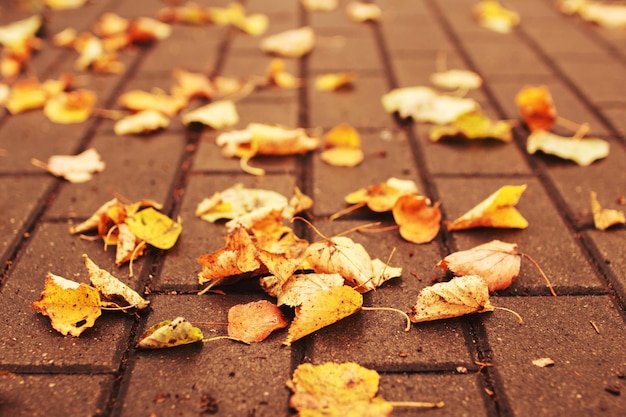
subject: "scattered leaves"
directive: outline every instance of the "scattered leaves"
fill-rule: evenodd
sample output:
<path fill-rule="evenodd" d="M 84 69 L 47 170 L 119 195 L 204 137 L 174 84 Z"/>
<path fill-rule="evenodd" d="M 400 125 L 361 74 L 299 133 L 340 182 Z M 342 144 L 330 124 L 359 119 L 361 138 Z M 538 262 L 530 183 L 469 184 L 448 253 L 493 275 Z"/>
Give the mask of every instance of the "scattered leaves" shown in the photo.
<path fill-rule="evenodd" d="M 561 158 L 571 160 L 582 166 L 588 166 L 598 159 L 606 158 L 609 154 L 610 147 L 608 142 L 602 139 L 596 138 L 587 138 L 565 137 L 549 132 L 539 130 L 533 132 L 528 136 L 526 148 L 529 153 L 533 154 L 538 151 L 557 156 Z"/>
<path fill-rule="evenodd" d="M 519 212 L 514 206 L 516 205 L 527 186 L 525 185 L 507 185 L 503 186 L 480 203 L 457 219 L 452 222 L 446 222 L 447 229 L 451 231 L 456 230 L 462 230 L 479 227 L 506 228 L 516 228 L 523 229 L 528 226 L 528 222 Z"/>
<path fill-rule="evenodd" d="M 259 300 L 259 301 L 234 306 L 229 309 L 228 316 L 228 336 L 241 340 L 246 343 L 254 343 L 263 341 L 275 330 L 287 327 L 288 324 L 283 315 L 276 305 L 266 300 Z"/>
<path fill-rule="evenodd" d="M 93 148 L 91 148 L 77 155 L 56 155 L 49 157 L 47 164 L 36 159 L 32 159 L 33 165 L 46 169 L 53 175 L 62 177 L 73 183 L 80 183 L 88 181 L 92 178 L 92 173 L 101 172 L 105 169 L 105 164 L 102 160 L 100 154 Z"/>
<path fill-rule="evenodd" d="M 178 317 L 173 320 L 164 320 L 152 326 L 141 335 L 137 344 L 137 348 L 146 349 L 157 349 L 173 347 L 202 341 L 204 337 L 201 330 L 190 323 L 182 317 Z"/>
<path fill-rule="evenodd" d="M 591 204 L 595 228 L 599 230 L 605 230 L 610 227 L 619 224 L 626 224 L 626 218 L 624 212 L 622 211 L 611 209 L 606 209 L 601 206 L 597 199 L 597 193 L 593 190 L 591 193 Z"/>

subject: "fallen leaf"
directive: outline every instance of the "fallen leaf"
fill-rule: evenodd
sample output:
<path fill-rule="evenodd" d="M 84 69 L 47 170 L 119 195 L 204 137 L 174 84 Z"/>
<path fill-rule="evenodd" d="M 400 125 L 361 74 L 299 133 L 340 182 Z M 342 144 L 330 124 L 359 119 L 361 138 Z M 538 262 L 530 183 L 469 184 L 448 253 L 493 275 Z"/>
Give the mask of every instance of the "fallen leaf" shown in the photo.
<path fill-rule="evenodd" d="M 105 165 L 96 149 L 91 148 L 77 155 L 54 155 L 49 158 L 47 164 L 35 159 L 31 160 L 33 164 L 48 170 L 52 175 L 63 177 L 73 183 L 80 183 L 88 181 L 92 178 L 93 173 L 104 171 Z"/>
<path fill-rule="evenodd" d="M 255 13 L 249 15 L 243 16 L 235 21 L 233 24 L 236 27 L 247 34 L 253 36 L 259 36 L 265 33 L 269 25 L 269 19 L 267 15 L 260 13 Z"/>
<path fill-rule="evenodd" d="M 18 49 L 27 44 L 29 38 L 33 38 L 41 26 L 43 21 L 42 16 L 34 15 L 33 16 L 17 21 L 11 23 L 0 27 L 0 44 L 7 48 Z"/>
<path fill-rule="evenodd" d="M 522 118 L 531 132 L 538 131 L 548 131 L 553 127 L 557 119 L 557 115 L 553 100 L 549 89 L 545 86 L 526 86 L 519 91 L 515 97 L 515 101 Z"/>
<path fill-rule="evenodd" d="M 507 33 L 511 32 L 512 28 L 520 24 L 520 17 L 518 13 L 514 11 L 505 8 L 500 4 L 498 0 L 481 0 L 478 4 L 474 5 L 472 9 L 473 14 L 481 26 L 492 31 L 500 33 Z"/>
<path fill-rule="evenodd" d="M 108 272 L 102 269 L 97 265 L 85 254 L 83 254 L 91 283 L 99 292 L 101 297 L 101 301 L 107 305 L 116 308 L 122 308 L 126 313 L 134 309 L 141 310 L 149 307 L 149 302 L 142 297 L 135 291 Z"/>
<path fill-rule="evenodd" d="M 550 367 L 555 365 L 555 361 L 550 358 L 546 357 L 542 358 L 540 358 L 532 360 L 532 364 L 536 366 L 544 368 L 546 367 Z"/>
<path fill-rule="evenodd" d="M 289 328 L 287 337 L 283 344 L 289 346 L 294 342 L 320 329 L 336 322 L 360 310 L 363 302 L 362 295 L 351 287 L 345 286 L 339 287 L 332 287 L 326 290 L 319 290 L 306 299 L 302 304 L 296 307 L 295 317 L 292 322 Z"/>
<path fill-rule="evenodd" d="M 95 321 L 101 314 L 101 302 L 99 294 L 96 289 L 85 284 L 75 282 L 48 272 L 43 292 L 40 299 L 33 302 L 32 308 L 49 317 L 53 328 L 64 335 L 78 336 L 88 328 L 93 327 Z"/>
<path fill-rule="evenodd" d="M 403 195 L 398 198 L 392 210 L 394 220 L 399 227 L 400 235 L 406 240 L 414 243 L 421 244 L 430 242 L 436 237 L 440 230 L 441 212 L 439 208 L 440 202 L 431 205 L 430 199 L 423 196 L 411 195 Z"/>
<path fill-rule="evenodd" d="M 108 235 L 104 238 L 105 242 L 105 245 L 110 244 L 114 244 L 116 247 L 115 263 L 118 267 L 127 262 L 134 261 L 144 254 L 145 244 L 138 247 L 141 242 L 134 234 L 126 223 L 116 223 L 116 234 L 112 236 Z M 108 242 L 110 238 L 113 238 L 112 242 Z"/>
<path fill-rule="evenodd" d="M 182 231 L 182 225 L 161 213 L 152 207 L 148 207 L 126 218 L 125 222 L 129 227 L 133 234 L 139 239 L 151 245 L 160 249 L 165 250 L 172 248 L 175 244 Z"/>
<path fill-rule="evenodd" d="M 197 25 L 203 25 L 211 22 L 212 18 L 209 8 L 203 7 L 193 2 L 189 2 L 179 6 L 164 7 L 158 11 L 158 19 L 164 22 L 171 23 L 175 22 L 179 23 Z"/>
<path fill-rule="evenodd" d="M 73 48 L 75 42 L 78 36 L 77 32 L 75 28 L 69 27 L 53 35 L 52 40 L 53 45 L 59 47 Z"/>
<path fill-rule="evenodd" d="M 436 126 L 431 129 L 429 136 L 431 141 L 438 141 L 444 138 L 449 138 L 460 137 L 466 139 L 496 139 L 505 142 L 510 142 L 512 139 L 512 122 L 504 120 L 493 121 L 480 112 L 469 112 L 461 115 L 450 124 L 443 126 Z"/>
<path fill-rule="evenodd" d="M 230 100 L 219 100 L 200 107 L 183 115 L 182 120 L 185 125 L 188 125 L 194 122 L 201 123 L 214 129 L 220 129 L 236 125 L 239 121 L 239 116 L 234 103 Z"/>
<path fill-rule="evenodd" d="M 48 99 L 45 104 L 44 109 L 44 113 L 52 122 L 64 124 L 80 123 L 88 119 L 91 115 L 97 99 L 95 93 L 89 90 L 80 89 L 68 92 L 63 92 Z"/>
<path fill-rule="evenodd" d="M 293 307 L 303 304 L 306 300 L 312 297 L 317 291 L 328 290 L 333 287 L 339 287 L 344 285 L 344 278 L 339 274 L 323 274 L 308 273 L 304 274 L 293 274 L 284 281 L 274 276 L 261 277 L 260 282 L 265 291 L 270 295 L 277 298 L 277 306 L 286 305 Z"/>
<path fill-rule="evenodd" d="M 81 71 L 91 70 L 100 73 L 106 73 L 119 74 L 123 72 L 125 68 L 124 64 L 119 61 L 115 52 L 106 50 L 103 40 L 88 33 L 80 35 L 74 42 L 74 48 L 80 54 L 75 63 L 75 68 Z"/>
<path fill-rule="evenodd" d="M 507 228 L 516 228 L 523 229 L 528 226 L 528 222 L 519 212 L 515 207 L 514 207 L 527 187 L 525 184 L 516 186 L 510 185 L 503 186 L 480 203 L 457 219 L 452 222 L 446 222 L 447 229 L 450 231 L 457 230 L 463 230 L 478 227 Z"/>
<path fill-rule="evenodd" d="M 391 211 L 399 198 L 404 195 L 414 195 L 418 193 L 418 189 L 417 185 L 413 180 L 401 179 L 391 177 L 384 182 L 372 185 L 366 188 L 363 188 L 346 195 L 344 199 L 348 204 L 355 204 L 366 203 L 369 209 L 375 212 L 382 212 Z"/>
<path fill-rule="evenodd" d="M 626 218 L 624 212 L 622 211 L 611 209 L 606 209 L 601 206 L 597 199 L 597 193 L 593 191 L 591 193 L 591 204 L 595 228 L 599 230 L 605 230 L 610 227 L 618 224 L 622 224 L 626 223 Z"/>
<path fill-rule="evenodd" d="M 442 269 L 452 271 L 456 276 L 471 275 L 479 276 L 487 283 L 489 292 L 501 290 L 508 288 L 517 277 L 519 273 L 521 265 L 521 254 L 517 252 L 517 244 L 513 243 L 509 243 L 497 240 L 494 240 L 467 250 L 455 252 L 447 256 L 436 265 Z"/>
<path fill-rule="evenodd" d="M 430 88 L 421 86 L 413 87 L 397 88 L 383 95 L 382 100 L 382 104 L 385 111 L 389 113 L 398 112 L 399 116 L 403 118 L 411 117 L 415 122 L 429 122 L 437 124 L 446 124 L 451 122 L 461 115 L 479 109 L 478 104 L 474 99 L 464 98 L 441 94 Z"/>
<path fill-rule="evenodd" d="M 190 72 L 179 68 L 173 70 L 173 77 L 176 83 L 172 88 L 171 91 L 172 96 L 179 96 L 183 97 L 188 101 L 193 98 L 197 98 L 212 99 L 215 94 L 215 89 L 206 74 Z"/>
<path fill-rule="evenodd" d="M 228 336 L 239 339 L 246 343 L 254 343 L 263 341 L 275 330 L 287 327 L 288 324 L 280 310 L 276 305 L 266 300 L 262 300 L 246 304 L 236 305 L 230 308 L 228 314 Z"/>
<path fill-rule="evenodd" d="M 287 72 L 286 73 L 284 59 L 276 58 L 271 60 L 267 73 L 268 84 L 281 88 L 297 88 L 302 86 L 302 80 Z"/>
<path fill-rule="evenodd" d="M 604 3 L 595 1 L 581 0 L 562 0 L 556 3 L 558 8 L 561 12 L 568 14 L 577 14 L 584 20 L 609 28 L 619 28 L 626 27 L 626 6 L 618 3 Z"/>
<path fill-rule="evenodd" d="M 486 283 L 478 276 L 469 275 L 454 278 L 448 282 L 434 284 L 421 290 L 418 295 L 416 303 L 407 314 L 413 323 L 457 317 L 473 313 L 489 312 L 495 310 L 489 299 L 489 291 Z"/>
<path fill-rule="evenodd" d="M 595 160 L 606 158 L 609 154 L 610 147 L 608 142 L 602 139 L 596 138 L 587 138 L 565 137 L 549 132 L 539 130 L 531 132 L 527 139 L 527 144 L 526 146 L 528 153 L 533 154 L 539 151 L 566 159 L 572 160 L 581 166 L 590 166 Z"/>
<path fill-rule="evenodd" d="M 315 41 L 315 34 L 311 27 L 306 26 L 298 29 L 289 30 L 272 35 L 262 39 L 260 47 L 263 52 L 285 56 L 286 57 L 297 58 L 307 54 L 313 49 Z"/>
<path fill-rule="evenodd" d="M 338 6 L 338 0 L 301 0 L 302 5 L 304 6 L 306 10 L 311 11 L 330 11 L 335 10 Z"/>
<path fill-rule="evenodd" d="M 359 1 L 351 1 L 345 5 L 345 9 L 347 16 L 352 20 L 356 22 L 379 21 L 381 17 L 382 13 L 381 9 L 377 4 L 371 3 L 367 3 Z"/>
<path fill-rule="evenodd" d="M 115 134 L 120 136 L 132 134 L 141 134 L 150 132 L 168 127 L 170 122 L 169 118 L 157 110 L 144 110 L 131 115 L 124 117 L 116 122 L 114 125 L 114 130 Z"/>
<path fill-rule="evenodd" d="M 157 40 L 162 40 L 166 39 L 171 35 L 172 29 L 171 25 L 168 24 L 149 17 L 139 17 L 131 20 L 127 32 L 130 41 L 134 43 L 145 43 Z"/>
<path fill-rule="evenodd" d="M 101 38 L 111 37 L 126 33 L 130 25 L 130 20 L 112 12 L 105 12 L 100 17 L 94 26 L 94 32 Z"/>
<path fill-rule="evenodd" d="M 461 89 L 468 90 L 480 88 L 482 84 L 482 78 L 475 72 L 467 70 L 453 69 L 449 70 L 437 72 L 430 75 L 430 79 L 431 83 L 440 88 L 453 89 Z"/>
<path fill-rule="evenodd" d="M 394 406 L 377 396 L 380 377 L 377 372 L 363 367 L 355 363 L 344 363 L 340 364 L 328 362 L 320 365 L 315 365 L 308 363 L 300 364 L 293 373 L 292 379 L 287 382 L 287 386 L 293 391 L 289 404 L 299 412 L 298 416 L 336 416 L 355 417 L 360 416 L 383 417 L 390 416 Z"/>
<path fill-rule="evenodd" d="M 326 149 L 320 154 L 321 159 L 330 165 L 336 166 L 353 167 L 358 165 L 364 160 L 364 155 L 361 149 L 361 143 L 360 136 L 357 130 L 350 125 L 344 123 L 337 126 L 330 130 L 325 136 L 325 145 Z"/>
<path fill-rule="evenodd" d="M 45 0 L 46 5 L 51 8 L 57 10 L 66 10 L 79 8 L 85 5 L 88 0 Z"/>
<path fill-rule="evenodd" d="M 152 326 L 141 335 L 137 344 L 137 348 L 148 349 L 157 349 L 173 347 L 202 341 L 204 337 L 201 330 L 190 323 L 182 317 L 178 317 L 173 320 L 164 320 Z"/>
<path fill-rule="evenodd" d="M 315 78 L 315 88 L 319 91 L 334 91 L 351 88 L 353 84 L 356 74 L 353 72 L 342 72 L 340 73 L 332 73 L 317 75 Z"/>
<path fill-rule="evenodd" d="M 187 100 L 182 97 L 169 95 L 161 91 L 156 91 L 151 93 L 140 90 L 132 90 L 121 95 L 117 101 L 120 105 L 134 112 L 146 110 L 156 110 L 165 115 L 171 117 L 177 114 L 181 109 L 187 105 Z"/>
<path fill-rule="evenodd" d="M 36 79 L 25 79 L 16 82 L 11 88 L 10 94 L 6 101 L 5 108 L 12 114 L 16 114 L 35 109 L 42 108 L 49 97 L 48 93 Z"/>

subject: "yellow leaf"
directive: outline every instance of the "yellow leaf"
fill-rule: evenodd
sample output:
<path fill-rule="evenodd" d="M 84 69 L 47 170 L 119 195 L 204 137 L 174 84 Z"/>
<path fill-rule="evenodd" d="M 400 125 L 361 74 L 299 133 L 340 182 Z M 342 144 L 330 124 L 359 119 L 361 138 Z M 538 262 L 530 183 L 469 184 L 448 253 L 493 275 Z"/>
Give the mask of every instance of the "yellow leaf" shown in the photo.
<path fill-rule="evenodd" d="M 287 386 L 294 392 L 290 400 L 290 406 L 299 411 L 299 416 L 318 417 L 381 417 L 390 416 L 394 406 L 377 396 L 380 377 L 376 371 L 367 369 L 355 363 L 328 363 L 317 365 L 308 363 L 300 364 L 293 373 L 292 379 L 287 382 Z"/>
<path fill-rule="evenodd" d="M 288 324 L 283 315 L 276 305 L 266 300 L 257 301 L 245 304 L 236 305 L 230 308 L 228 314 L 228 336 L 241 340 L 246 343 L 254 343 L 263 341 L 275 330 L 283 328 Z"/>
<path fill-rule="evenodd" d="M 208 77 L 204 74 L 190 72 L 179 68 L 173 70 L 173 77 L 177 83 L 171 89 L 172 96 L 182 96 L 187 100 L 198 97 L 208 99 L 212 99 L 215 93 L 215 90 Z"/>
<path fill-rule="evenodd" d="M 42 17 L 38 15 L 35 15 L 28 18 L 11 23 L 0 27 L 0 44 L 6 47 L 11 48 L 22 45 L 30 38 L 34 37 L 41 26 L 42 22 Z"/>
<path fill-rule="evenodd" d="M 135 112 L 146 110 L 155 110 L 167 116 L 171 117 L 177 114 L 181 109 L 187 105 L 187 100 L 183 97 L 169 95 L 163 92 L 159 91 L 151 93 L 140 90 L 131 90 L 121 95 L 118 100 L 118 104 Z"/>
<path fill-rule="evenodd" d="M 98 291 L 94 288 L 84 284 L 71 281 L 48 272 L 43 292 L 40 299 L 33 302 L 32 308 L 39 311 L 44 315 L 49 316 L 54 329 L 65 335 L 78 336 L 88 328 L 93 326 L 96 320 L 101 314 L 100 306 L 101 302 Z"/>
<path fill-rule="evenodd" d="M 597 199 L 597 193 L 593 191 L 591 193 L 591 204 L 595 228 L 599 230 L 605 230 L 614 225 L 626 223 L 626 218 L 624 213 L 625 212 L 611 209 L 603 209 Z"/>
<path fill-rule="evenodd" d="M 413 180 L 399 179 L 392 176 L 383 183 L 379 183 L 356 191 L 349 194 L 343 199 L 349 204 L 356 204 L 365 203 L 372 211 L 379 212 L 391 211 L 399 197 L 406 195 L 418 194 L 418 189 L 416 184 Z"/>
<path fill-rule="evenodd" d="M 557 4 L 560 11 L 566 14 L 577 14 L 584 20 L 609 28 L 615 28 L 626 27 L 626 6 L 618 3 L 608 3 L 586 0 L 560 0 Z"/>
<path fill-rule="evenodd" d="M 511 32 L 512 28 L 518 25 L 520 21 L 519 14 L 511 10 L 505 8 L 496 0 L 483 0 L 473 7 L 472 11 L 479 24 L 483 27 L 498 33 L 507 33 Z"/>
<path fill-rule="evenodd" d="M 407 314 L 414 323 L 462 316 L 467 314 L 493 311 L 494 308 L 489 299 L 489 294 L 487 285 L 481 277 L 470 275 L 453 278 L 450 282 L 438 283 L 422 289 L 418 295 L 416 303 Z"/>
<path fill-rule="evenodd" d="M 350 1 L 346 6 L 345 10 L 348 17 L 352 20 L 356 22 L 376 21 L 380 20 L 382 12 L 380 8 L 377 4 L 371 3 L 367 3 L 360 1 Z"/>
<path fill-rule="evenodd" d="M 261 284 L 265 290 L 269 294 L 277 298 L 277 306 L 286 305 L 294 307 L 302 304 L 311 297 L 318 291 L 327 290 L 333 287 L 339 287 L 344 285 L 344 278 L 338 274 L 319 274 L 309 273 L 307 274 L 298 274 L 292 275 L 285 280 L 281 280 L 279 277 L 273 276 L 264 277 L 260 279 Z"/>
<path fill-rule="evenodd" d="M 132 309 L 140 310 L 149 307 L 149 302 L 142 297 L 135 291 L 108 272 L 102 269 L 97 265 L 85 254 L 83 254 L 91 283 L 99 291 L 102 301 L 114 307 L 123 308 L 127 307 L 126 312 Z"/>
<path fill-rule="evenodd" d="M 397 199 L 392 211 L 394 220 L 399 227 L 400 235 L 406 240 L 418 244 L 427 243 L 433 240 L 439 232 L 440 227 L 441 215 L 438 202 L 434 205 L 430 205 L 430 200 L 424 196 L 410 195 L 403 195 Z"/>
<path fill-rule="evenodd" d="M 54 155 L 49 158 L 47 164 L 45 164 L 33 158 L 32 162 L 35 166 L 39 166 L 47 170 L 54 175 L 63 177 L 73 183 L 80 183 L 85 182 L 91 179 L 93 173 L 103 171 L 105 167 L 105 163 L 101 159 L 100 155 L 93 147 L 77 155 Z"/>
<path fill-rule="evenodd" d="M 296 88 L 301 86 L 302 84 L 301 80 L 293 75 L 285 71 L 285 65 L 283 60 L 279 58 L 276 58 L 271 60 L 268 71 L 267 77 L 270 84 L 276 86 L 280 88 Z"/>
<path fill-rule="evenodd" d="M 452 222 L 446 222 L 447 230 L 461 230 L 479 227 L 506 228 L 516 228 L 523 229 L 528 226 L 528 222 L 514 207 L 527 187 L 525 184 L 520 186 L 507 185 L 503 186 L 483 201 L 457 219 Z"/>
<path fill-rule="evenodd" d="M 138 134 L 151 132 L 160 129 L 168 127 L 170 122 L 168 117 L 156 110 L 144 110 L 138 112 L 135 114 L 124 117 L 116 122 L 114 126 L 114 132 L 118 135 Z"/>
<path fill-rule="evenodd" d="M 327 149 L 321 153 L 320 157 L 325 162 L 331 165 L 353 167 L 361 163 L 364 159 L 364 155 L 361 149 L 361 143 L 360 136 L 357 130 L 350 125 L 344 123 L 337 126 L 330 130 L 325 136 L 325 145 Z"/>
<path fill-rule="evenodd" d="M 431 83 L 440 88 L 470 90 L 479 88 L 482 84 L 482 79 L 479 75 L 472 71 L 455 69 L 437 72 L 430 75 L 430 79 Z"/>
<path fill-rule="evenodd" d="M 493 121 L 480 112 L 469 112 L 461 115 L 450 124 L 443 126 L 437 126 L 431 129 L 429 136 L 431 141 L 438 141 L 447 137 L 461 137 L 467 139 L 496 139 L 509 143 L 512 139 L 512 122 L 503 120 Z"/>
<path fill-rule="evenodd" d="M 79 123 L 88 119 L 92 112 L 97 99 L 95 94 L 90 90 L 79 89 L 74 91 L 61 93 L 48 99 L 44 107 L 44 114 L 52 121 L 56 123 L 66 124 Z"/>
<path fill-rule="evenodd" d="M 174 246 L 182 230 L 181 224 L 173 220 L 151 207 L 149 207 L 138 212 L 131 217 L 126 218 L 125 222 L 136 236 L 147 243 L 160 249 L 167 250 Z"/>
<path fill-rule="evenodd" d="M 596 138 L 585 138 L 581 139 L 574 137 L 565 137 L 544 131 L 534 131 L 528 136 L 527 143 L 527 150 L 531 155 L 538 151 L 557 156 L 561 158 L 572 160 L 581 166 L 588 166 L 598 159 L 606 158 L 609 154 L 610 147 L 608 142 L 602 139 Z"/>
<path fill-rule="evenodd" d="M 315 40 L 315 34 L 311 27 L 306 26 L 298 29 L 289 30 L 272 35 L 262 39 L 260 46 L 263 52 L 294 58 L 300 57 L 310 52 L 314 46 Z"/>
<path fill-rule="evenodd" d="M 214 129 L 220 129 L 236 125 L 239 121 L 239 115 L 236 109 L 234 102 L 230 100 L 222 100 L 220 101 L 216 101 L 200 107 L 183 115 L 182 120 L 185 125 L 188 125 L 194 122 L 201 123 Z"/>
<path fill-rule="evenodd" d="M 36 79 L 25 79 L 17 82 L 12 86 L 10 94 L 5 105 L 7 110 L 12 114 L 17 114 L 26 111 L 43 107 L 49 95 Z"/>
<path fill-rule="evenodd" d="M 201 330 L 190 323 L 182 317 L 178 317 L 173 320 L 164 320 L 152 326 L 140 336 L 137 347 L 145 349 L 156 349 L 173 347 L 202 341 L 204 337 Z"/>
<path fill-rule="evenodd" d="M 53 9 L 58 10 L 62 10 L 75 9 L 81 7 L 87 3 L 87 0 L 46 0 L 45 2 L 47 6 Z"/>
<path fill-rule="evenodd" d="M 288 331 L 288 338 L 282 343 L 288 346 L 301 338 L 338 321 L 360 310 L 362 306 L 363 300 L 360 293 L 348 286 L 341 286 L 339 287 L 332 287 L 327 290 L 319 290 L 306 299 L 300 306 L 296 307 L 296 314 Z"/>
<path fill-rule="evenodd" d="M 315 86 L 318 91 L 335 91 L 343 89 L 346 89 L 351 87 L 355 78 L 355 72 L 342 72 L 340 73 L 334 73 L 324 74 L 316 76 L 315 81 Z"/>
<path fill-rule="evenodd" d="M 130 41 L 137 43 L 144 43 L 159 40 L 163 40 L 167 38 L 171 35 L 172 29 L 171 25 L 168 24 L 149 17 L 139 17 L 131 20 L 127 33 Z"/>
<path fill-rule="evenodd" d="M 306 10 L 311 11 L 331 11 L 336 9 L 338 5 L 338 0 L 301 0 L 302 5 L 304 6 Z"/>

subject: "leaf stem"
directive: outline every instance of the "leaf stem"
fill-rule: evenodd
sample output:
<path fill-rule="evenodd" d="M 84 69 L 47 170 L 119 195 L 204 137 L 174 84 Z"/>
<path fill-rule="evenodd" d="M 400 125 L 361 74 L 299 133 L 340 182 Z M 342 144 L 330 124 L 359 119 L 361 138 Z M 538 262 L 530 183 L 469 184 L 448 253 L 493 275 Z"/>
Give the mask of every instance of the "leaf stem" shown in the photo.
<path fill-rule="evenodd" d="M 444 407 L 444 401 L 434 402 L 424 402 L 402 401 L 386 401 L 394 407 L 403 407 L 426 408 L 440 408 Z"/>
<path fill-rule="evenodd" d="M 340 217 L 350 213 L 359 209 L 365 206 L 367 202 L 364 201 L 357 203 L 347 207 L 335 213 L 329 217 L 329 221 L 333 221 Z"/>
<path fill-rule="evenodd" d="M 410 330 L 411 326 L 411 322 L 409 316 L 403 311 L 398 309 L 387 307 L 361 307 L 361 310 L 366 311 L 391 311 L 396 312 L 402 315 L 406 318 L 407 324 L 404 330 L 407 332 Z"/>
<path fill-rule="evenodd" d="M 546 282 L 547 285 L 552 295 L 556 297 L 557 295 L 550 281 L 542 269 L 536 261 L 529 255 L 524 253 L 519 253 L 531 262 L 540 273 Z"/>
<path fill-rule="evenodd" d="M 210 342 L 219 340 L 223 340 L 228 339 L 239 342 L 249 345 L 250 343 L 238 338 L 233 337 L 229 336 L 215 336 L 217 337 L 207 338 L 202 340 L 202 342 Z"/>
<path fill-rule="evenodd" d="M 494 306 L 494 309 L 503 310 L 508 312 L 512 314 L 517 318 L 519 323 L 522 324 L 523 324 L 523 319 L 519 313 L 515 312 L 515 311 L 504 307 Z"/>

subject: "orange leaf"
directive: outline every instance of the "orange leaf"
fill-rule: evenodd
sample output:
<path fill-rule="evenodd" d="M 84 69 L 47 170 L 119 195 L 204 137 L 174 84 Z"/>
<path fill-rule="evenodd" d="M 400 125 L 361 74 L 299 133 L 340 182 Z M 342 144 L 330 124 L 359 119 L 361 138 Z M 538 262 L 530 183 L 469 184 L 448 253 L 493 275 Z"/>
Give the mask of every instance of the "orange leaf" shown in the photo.
<path fill-rule="evenodd" d="M 420 244 L 432 241 L 437 235 L 440 229 L 441 213 L 439 209 L 440 202 L 436 202 L 434 206 L 430 206 L 430 200 L 424 196 L 408 195 L 404 195 L 399 197 L 394 206 L 392 211 L 395 222 L 400 226 L 400 235 L 405 239 L 411 242 Z"/>
<path fill-rule="evenodd" d="M 522 118 L 527 125 L 530 131 L 544 130 L 547 131 L 553 127 L 557 118 L 557 114 L 550 91 L 546 86 L 526 86 L 517 93 L 515 100 Z"/>
<path fill-rule="evenodd" d="M 260 342 L 264 340 L 275 330 L 285 328 L 288 324 L 280 310 L 276 305 L 266 300 L 262 300 L 246 304 L 236 305 L 230 308 L 228 315 L 228 336 L 241 340 L 247 343 Z"/>

